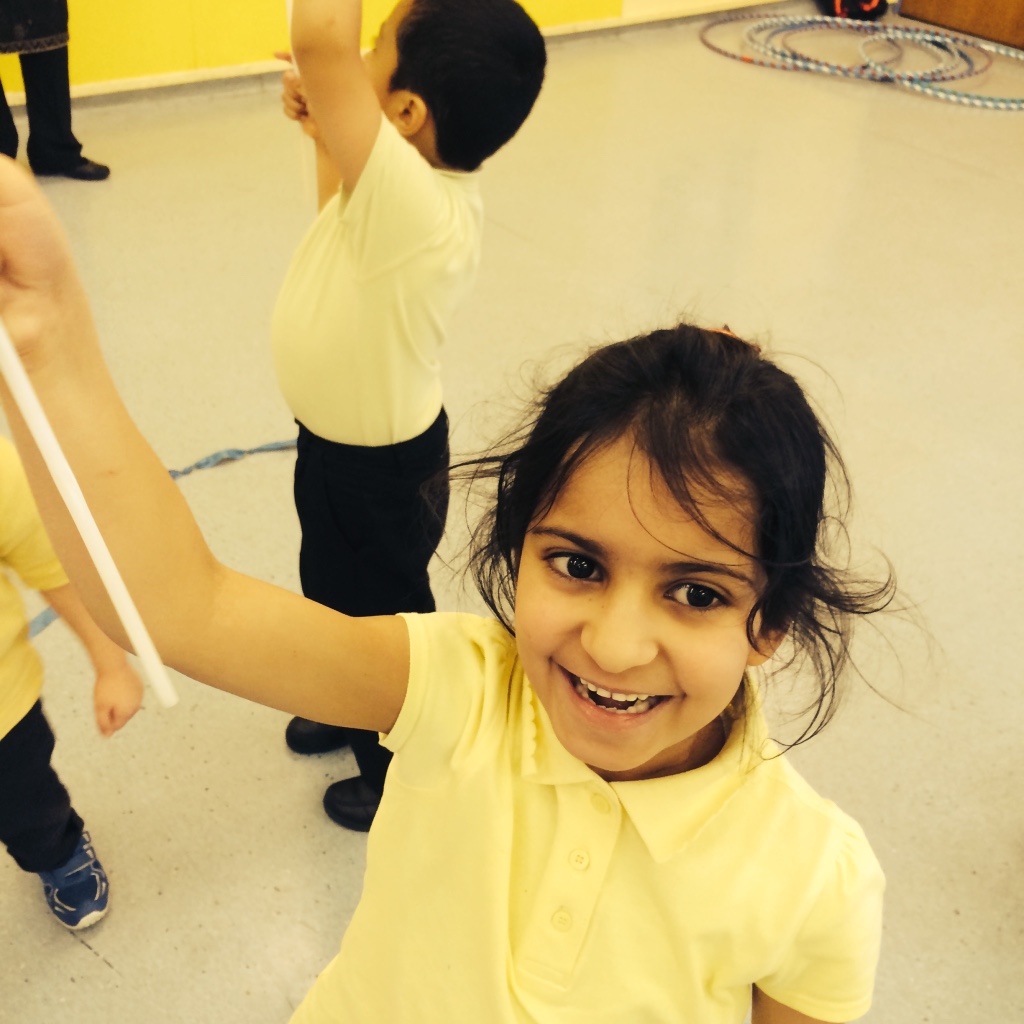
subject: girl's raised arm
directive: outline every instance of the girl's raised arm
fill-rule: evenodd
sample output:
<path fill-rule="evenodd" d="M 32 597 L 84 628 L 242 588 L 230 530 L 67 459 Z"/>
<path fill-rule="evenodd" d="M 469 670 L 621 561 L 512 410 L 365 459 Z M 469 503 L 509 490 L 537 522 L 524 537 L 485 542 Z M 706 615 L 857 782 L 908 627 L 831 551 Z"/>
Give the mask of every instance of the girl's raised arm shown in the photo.
<path fill-rule="evenodd" d="M 316 721 L 387 731 L 394 722 L 404 698 L 408 675 L 408 637 L 402 620 L 392 617 L 350 619 L 291 593 L 231 571 L 214 559 L 176 485 L 131 420 L 104 363 L 88 303 L 61 227 L 37 186 L 14 162 L 0 156 L 0 313 L 99 527 L 163 660 L 192 678 Z M 90 559 L 7 390 L 1 386 L 2 399 L 47 529 L 62 561 L 94 618 L 119 644 L 127 642 Z"/>

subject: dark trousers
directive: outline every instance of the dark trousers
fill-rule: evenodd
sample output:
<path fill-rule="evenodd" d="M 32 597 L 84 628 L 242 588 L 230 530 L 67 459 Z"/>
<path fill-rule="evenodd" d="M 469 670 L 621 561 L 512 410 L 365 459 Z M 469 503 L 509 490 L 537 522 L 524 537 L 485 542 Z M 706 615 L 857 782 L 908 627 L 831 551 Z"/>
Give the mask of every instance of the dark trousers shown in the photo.
<path fill-rule="evenodd" d="M 49 871 L 61 866 L 71 857 L 83 830 L 83 822 L 72 807 L 68 793 L 50 764 L 55 738 L 38 700 L 28 713 L 0 742 L 0 838 L 19 867 L 28 872 Z"/>
<path fill-rule="evenodd" d="M 21 54 L 19 58 L 25 86 L 26 106 L 30 131 L 27 147 L 28 160 L 33 169 L 42 172 L 62 171 L 75 166 L 80 160 L 82 148 L 71 129 L 71 106 L 67 46 L 53 50 Z M 18 149 L 18 133 L 5 96 L 0 87 L 0 151 L 14 159 Z"/>
<path fill-rule="evenodd" d="M 325 441 L 299 424 L 294 494 L 301 529 L 300 578 L 304 596 L 349 615 L 366 616 L 435 610 L 427 566 L 442 537 L 448 504 L 448 419 L 443 409 L 432 426 L 416 438 L 389 446 L 365 447 Z M 392 754 L 379 744 L 376 732 L 353 731 L 352 747 L 363 778 L 381 789 Z"/>

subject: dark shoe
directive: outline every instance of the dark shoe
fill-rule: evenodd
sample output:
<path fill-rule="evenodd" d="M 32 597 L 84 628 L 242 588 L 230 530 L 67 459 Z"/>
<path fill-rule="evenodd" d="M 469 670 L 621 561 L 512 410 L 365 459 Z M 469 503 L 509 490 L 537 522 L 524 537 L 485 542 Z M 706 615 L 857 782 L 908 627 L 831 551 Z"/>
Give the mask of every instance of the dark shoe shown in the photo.
<path fill-rule="evenodd" d="M 324 809 L 329 817 L 335 822 L 353 831 L 364 832 L 369 831 L 381 799 L 381 793 L 364 780 L 362 776 L 355 776 L 332 784 L 326 791 L 323 800 Z"/>
<path fill-rule="evenodd" d="M 111 173 L 108 166 L 100 164 L 83 157 L 77 163 L 69 167 L 54 169 L 33 168 L 33 172 L 38 176 L 57 176 L 84 181 L 99 181 L 107 179 Z"/>
<path fill-rule="evenodd" d="M 340 749 L 348 745 L 350 741 L 350 730 L 346 728 L 318 723 L 295 716 L 286 727 L 285 739 L 288 746 L 294 752 L 305 755 L 322 753 Z"/>
<path fill-rule="evenodd" d="M 72 855 L 65 864 L 51 871 L 38 872 L 43 884 L 45 897 L 52 912 L 63 925 L 74 931 L 88 928 L 103 918 L 108 911 L 108 879 L 94 852 L 88 832 L 83 832 Z"/>

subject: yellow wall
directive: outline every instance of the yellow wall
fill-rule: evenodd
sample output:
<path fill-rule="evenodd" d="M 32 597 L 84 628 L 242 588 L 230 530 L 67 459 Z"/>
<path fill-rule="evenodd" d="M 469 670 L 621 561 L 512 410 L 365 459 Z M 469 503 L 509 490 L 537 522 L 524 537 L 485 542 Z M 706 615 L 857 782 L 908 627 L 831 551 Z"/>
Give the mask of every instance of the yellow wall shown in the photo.
<path fill-rule="evenodd" d="M 616 17 L 622 12 L 622 0 L 520 0 L 523 6 L 543 29 L 563 24 L 582 23 L 589 21 Z"/>
<path fill-rule="evenodd" d="M 70 71 L 73 87 L 138 79 L 201 78 L 206 70 L 242 67 L 270 60 L 275 49 L 287 49 L 286 0 L 70 0 Z M 623 0 L 523 0 L 523 5 L 543 28 L 615 17 L 621 13 Z M 369 43 L 396 0 L 364 0 L 364 43 Z M 0 76 L 8 93 L 23 90 L 17 58 L 11 54 L 0 56 Z"/>

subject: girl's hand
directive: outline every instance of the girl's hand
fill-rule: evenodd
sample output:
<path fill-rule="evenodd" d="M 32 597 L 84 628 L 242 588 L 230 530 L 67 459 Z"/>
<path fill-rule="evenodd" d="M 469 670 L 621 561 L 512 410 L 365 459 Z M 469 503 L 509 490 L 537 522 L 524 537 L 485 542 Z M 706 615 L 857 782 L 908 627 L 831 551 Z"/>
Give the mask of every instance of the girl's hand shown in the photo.
<path fill-rule="evenodd" d="M 84 307 L 85 301 L 67 242 L 55 215 L 31 176 L 12 160 L 0 155 L 0 315 L 23 361 L 35 358 L 45 340 L 67 334 L 68 320 Z"/>
<path fill-rule="evenodd" d="M 292 63 L 291 53 L 280 51 L 273 55 L 293 65 L 282 73 L 282 105 L 285 116 L 299 123 L 304 133 L 315 140 L 320 138 L 319 128 L 309 111 L 305 92 L 300 75 Z"/>
<path fill-rule="evenodd" d="M 126 660 L 119 665 L 101 670 L 97 674 L 94 690 L 94 704 L 97 726 L 103 735 L 109 737 L 127 723 L 139 709 L 142 701 L 143 685 L 139 677 Z"/>

